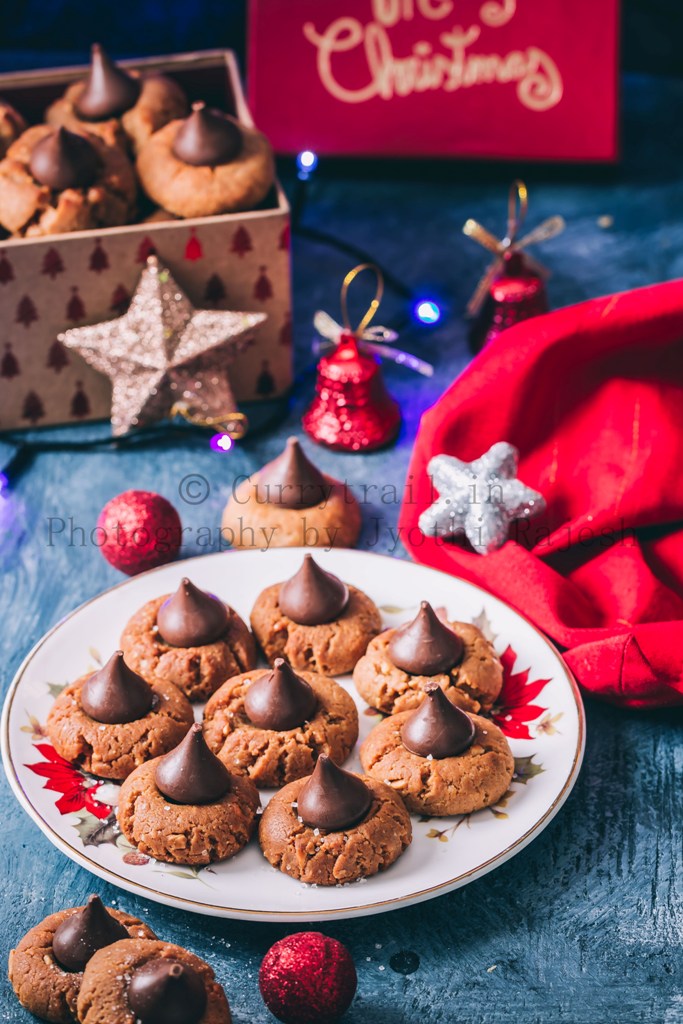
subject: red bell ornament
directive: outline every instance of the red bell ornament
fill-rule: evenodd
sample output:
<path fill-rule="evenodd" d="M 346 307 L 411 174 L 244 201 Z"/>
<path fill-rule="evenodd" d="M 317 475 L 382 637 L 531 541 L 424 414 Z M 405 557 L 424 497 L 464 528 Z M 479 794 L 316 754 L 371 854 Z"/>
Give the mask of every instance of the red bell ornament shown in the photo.
<path fill-rule="evenodd" d="M 528 204 L 528 192 L 523 182 L 517 180 L 511 185 L 508 198 L 508 219 L 506 236 L 499 240 L 474 219 L 468 219 L 463 227 L 463 232 L 494 254 L 495 258 L 482 277 L 467 307 L 468 316 L 477 318 L 469 335 L 472 347 L 477 350 L 492 341 L 504 330 L 524 320 L 547 312 L 549 308 L 544 281 L 547 271 L 523 251 L 528 245 L 554 237 L 565 228 L 565 220 L 559 216 L 549 218 L 521 239 L 517 237 L 526 215 Z"/>
<path fill-rule="evenodd" d="M 318 362 L 315 397 L 302 418 L 303 427 L 316 442 L 349 452 L 369 452 L 388 445 L 397 437 L 402 418 L 399 405 L 386 389 L 378 356 L 391 359 L 428 376 L 433 372 L 432 366 L 384 343 L 396 339 L 396 333 L 383 327 L 368 327 L 379 305 L 383 289 L 383 281 L 380 269 L 371 264 L 362 264 L 347 274 L 342 285 L 341 301 L 344 323 L 343 328 L 325 313 L 318 312 L 313 320 L 319 334 L 325 339 L 317 351 L 327 351 Z M 347 304 L 348 287 L 358 274 L 368 268 L 376 274 L 378 283 L 376 296 L 355 331 L 349 327 Z"/>

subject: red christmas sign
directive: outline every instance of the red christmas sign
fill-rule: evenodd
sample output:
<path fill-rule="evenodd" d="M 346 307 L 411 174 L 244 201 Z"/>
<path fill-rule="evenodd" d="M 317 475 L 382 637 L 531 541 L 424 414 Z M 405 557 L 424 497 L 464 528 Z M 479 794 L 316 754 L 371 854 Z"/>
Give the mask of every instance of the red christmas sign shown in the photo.
<path fill-rule="evenodd" d="M 618 58 L 619 0 L 467 0 L 325 0 L 250 0 L 250 104 L 259 127 L 268 134 L 278 152 L 296 152 L 308 148 L 328 154 L 471 157 L 585 161 L 611 161 L 617 156 Z M 272 88 L 277 81 L 286 83 L 286 88 Z"/>

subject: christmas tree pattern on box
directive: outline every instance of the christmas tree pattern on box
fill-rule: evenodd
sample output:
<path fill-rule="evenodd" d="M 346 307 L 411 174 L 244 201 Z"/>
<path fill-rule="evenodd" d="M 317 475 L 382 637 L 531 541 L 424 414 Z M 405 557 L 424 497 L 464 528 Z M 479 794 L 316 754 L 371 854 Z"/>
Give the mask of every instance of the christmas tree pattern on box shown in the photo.
<path fill-rule="evenodd" d="M 291 383 L 292 324 L 289 267 L 289 226 L 284 211 L 269 211 L 259 214 L 208 219 L 194 223 L 169 222 L 31 241 L 5 241 L 0 249 L 0 315 L 5 337 L 0 338 L 0 429 L 109 418 L 111 391 L 108 380 L 86 365 L 77 353 L 66 351 L 57 336 L 67 328 L 115 318 L 125 313 L 148 255 L 154 252 L 169 268 L 196 307 L 265 312 L 268 320 L 256 331 L 250 345 L 227 369 L 235 395 L 241 401 L 271 398 L 286 392 Z"/>

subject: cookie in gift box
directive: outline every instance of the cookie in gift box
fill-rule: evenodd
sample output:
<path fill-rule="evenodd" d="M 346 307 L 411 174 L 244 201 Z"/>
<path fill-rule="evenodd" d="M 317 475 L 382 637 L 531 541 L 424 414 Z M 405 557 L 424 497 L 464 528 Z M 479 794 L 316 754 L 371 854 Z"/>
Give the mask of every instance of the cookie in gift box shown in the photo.
<path fill-rule="evenodd" d="M 54 102 L 46 111 L 46 120 L 50 125 L 66 127 L 73 131 L 86 131 L 100 137 L 108 144 L 130 148 L 136 152 L 153 133 L 175 118 L 183 117 L 187 111 L 187 99 L 183 90 L 172 78 L 163 75 L 124 70 L 113 63 L 99 44 L 92 46 L 91 67 L 87 78 L 71 84 L 62 97 Z"/>
<path fill-rule="evenodd" d="M 173 120 L 154 133 L 139 149 L 136 166 L 141 185 L 148 196 L 164 210 L 181 218 L 195 218 L 253 209 L 264 199 L 272 187 L 275 179 L 274 157 L 269 142 L 261 132 L 229 115 L 198 101 L 188 118 Z"/>
<path fill-rule="evenodd" d="M 134 215 L 137 189 L 134 171 L 124 152 L 93 134 L 42 125 L 27 128 L 9 147 L 6 156 L 0 163 L 0 225 L 13 235 L 33 237 L 128 224 Z"/>

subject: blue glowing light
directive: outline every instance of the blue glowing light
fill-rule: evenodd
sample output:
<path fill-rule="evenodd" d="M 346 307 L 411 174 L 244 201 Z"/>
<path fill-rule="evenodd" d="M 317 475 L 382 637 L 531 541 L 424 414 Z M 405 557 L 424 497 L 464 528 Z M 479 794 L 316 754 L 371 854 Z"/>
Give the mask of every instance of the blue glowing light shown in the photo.
<path fill-rule="evenodd" d="M 310 150 L 304 150 L 299 153 L 296 159 L 297 166 L 299 174 L 298 175 L 300 179 L 305 180 L 314 172 L 318 164 L 318 157 L 316 153 Z"/>
<path fill-rule="evenodd" d="M 219 434 L 215 434 L 210 440 L 210 447 L 215 451 L 225 453 L 229 452 L 233 446 L 233 441 L 229 434 L 225 433 L 221 433 Z"/>
<path fill-rule="evenodd" d="M 433 325 L 439 322 L 442 316 L 442 312 L 438 304 L 432 300 L 420 300 L 415 304 L 414 311 L 414 317 L 421 323 L 425 325 Z"/>

